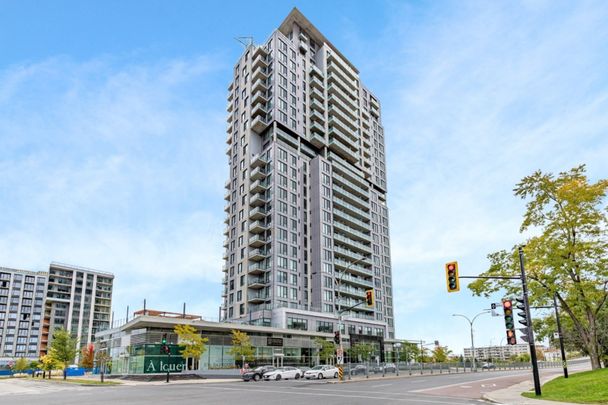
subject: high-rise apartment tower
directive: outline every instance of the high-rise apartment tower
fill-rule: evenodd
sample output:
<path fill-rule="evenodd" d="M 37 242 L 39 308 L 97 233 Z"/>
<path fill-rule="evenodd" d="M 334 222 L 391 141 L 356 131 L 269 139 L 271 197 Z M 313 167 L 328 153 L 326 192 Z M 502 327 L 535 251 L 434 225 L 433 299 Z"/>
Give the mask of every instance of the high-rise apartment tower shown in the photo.
<path fill-rule="evenodd" d="M 225 183 L 226 216 L 222 318 L 230 321 L 289 328 L 332 332 L 337 329 L 337 314 L 342 313 L 344 319 L 343 334 L 358 337 L 394 338 L 392 275 L 390 256 L 384 136 L 378 99 L 361 83 L 357 68 L 295 8 L 264 44 L 247 46 L 234 68 L 234 78 L 229 87 L 228 104 L 227 153 L 230 167 L 229 180 Z M 367 289 L 375 290 L 375 305 L 369 308 L 364 302 Z"/>

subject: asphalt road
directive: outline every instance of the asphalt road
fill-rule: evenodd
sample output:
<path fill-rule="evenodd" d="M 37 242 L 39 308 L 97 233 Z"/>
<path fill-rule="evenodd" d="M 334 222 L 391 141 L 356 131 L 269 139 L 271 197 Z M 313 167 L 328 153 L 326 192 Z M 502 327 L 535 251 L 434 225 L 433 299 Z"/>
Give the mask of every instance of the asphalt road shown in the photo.
<path fill-rule="evenodd" d="M 438 404 L 481 404 L 481 393 L 531 379 L 531 374 L 528 370 L 459 374 L 430 375 L 355 381 L 341 384 L 334 381 L 297 380 L 258 382 L 244 382 L 240 381 L 216 383 L 146 383 L 134 385 L 108 386 L 75 386 L 67 384 L 26 380 L 0 381 L 0 403 L 20 405 L 34 404 L 39 405 L 127 404 L 132 405 L 173 403 L 182 405 L 199 404 L 234 404 L 295 405 L 317 403 L 346 404 L 366 404 L 381 402 L 385 404 L 401 403 L 427 405 Z M 560 369 L 545 369 L 542 374 L 559 373 Z"/>

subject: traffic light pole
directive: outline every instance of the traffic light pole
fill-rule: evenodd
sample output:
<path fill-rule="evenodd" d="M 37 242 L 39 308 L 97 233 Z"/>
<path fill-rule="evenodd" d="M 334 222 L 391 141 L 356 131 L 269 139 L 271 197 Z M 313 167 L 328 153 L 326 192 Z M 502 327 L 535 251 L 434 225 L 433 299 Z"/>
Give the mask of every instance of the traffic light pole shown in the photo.
<path fill-rule="evenodd" d="M 521 273 L 521 278 L 523 294 L 523 297 L 526 315 L 528 322 L 528 328 L 529 344 L 532 367 L 535 392 L 536 397 L 541 395 L 541 389 L 537 357 L 534 339 L 534 334 L 532 325 L 532 321 L 528 299 L 527 280 L 524 265 L 523 248 L 521 245 L 518 249 Z"/>

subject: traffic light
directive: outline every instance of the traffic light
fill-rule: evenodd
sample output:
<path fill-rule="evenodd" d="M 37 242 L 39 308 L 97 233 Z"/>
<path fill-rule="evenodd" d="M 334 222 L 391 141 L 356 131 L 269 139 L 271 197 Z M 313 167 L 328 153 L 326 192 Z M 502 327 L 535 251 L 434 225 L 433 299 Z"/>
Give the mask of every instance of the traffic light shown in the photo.
<path fill-rule="evenodd" d="M 507 338 L 507 343 L 510 345 L 515 345 L 516 343 L 515 327 L 513 315 L 513 308 L 512 301 L 508 299 L 503 299 L 502 301 L 504 316 Z"/>
<path fill-rule="evenodd" d="M 167 343 L 167 335 L 166 333 L 162 335 L 162 342 L 161 340 L 162 345 L 166 345 Z"/>
<path fill-rule="evenodd" d="M 518 312 L 518 316 L 522 319 L 518 320 L 518 322 L 525 327 L 517 329 L 524 334 L 520 338 L 525 342 L 529 343 L 530 341 L 529 328 L 530 330 L 531 325 L 527 317 L 527 314 L 525 304 L 523 297 L 519 298 L 515 298 L 517 303 L 516 308 L 522 312 Z"/>
<path fill-rule="evenodd" d="M 374 305 L 374 290 L 372 289 L 368 289 L 370 290 L 366 290 L 366 303 L 368 307 L 373 307 Z"/>
<path fill-rule="evenodd" d="M 457 292 L 460 290 L 458 274 L 458 262 L 450 262 L 445 265 L 446 275 L 447 290 L 450 294 L 450 292 Z"/>
<path fill-rule="evenodd" d="M 335 331 L 334 338 L 334 342 L 336 345 L 340 345 L 341 342 L 340 337 L 340 333 L 339 331 Z"/>

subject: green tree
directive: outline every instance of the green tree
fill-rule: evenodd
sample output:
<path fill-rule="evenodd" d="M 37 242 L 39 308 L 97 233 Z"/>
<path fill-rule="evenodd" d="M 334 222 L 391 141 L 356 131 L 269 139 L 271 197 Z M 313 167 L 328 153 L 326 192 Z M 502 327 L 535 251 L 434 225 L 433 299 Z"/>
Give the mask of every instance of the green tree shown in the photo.
<path fill-rule="evenodd" d="M 246 332 L 242 332 L 237 330 L 232 330 L 232 346 L 229 350 L 228 353 L 234 357 L 236 361 L 241 360 L 242 363 L 245 361 L 254 361 L 255 349 L 252 345 L 249 337 Z M 244 367 L 243 363 L 240 367 Z"/>
<path fill-rule="evenodd" d="M 51 378 L 51 372 L 59 367 L 59 363 L 58 362 L 53 354 L 53 350 L 51 347 L 48 354 L 41 357 L 40 361 L 41 363 L 41 368 L 45 373 L 48 372 L 49 378 L 50 380 Z"/>
<path fill-rule="evenodd" d="M 315 346 L 319 349 L 319 358 L 325 361 L 326 364 L 330 362 L 330 359 L 333 359 L 336 353 L 336 347 L 333 341 L 330 341 L 320 337 L 315 337 L 314 342 Z"/>
<path fill-rule="evenodd" d="M 59 328 L 54 331 L 50 354 L 62 367 L 64 380 L 67 378 L 67 367 L 74 362 L 78 350 L 77 348 L 78 342 L 76 338 L 72 337 L 68 331 L 62 328 Z"/>
<path fill-rule="evenodd" d="M 95 355 L 94 345 L 92 344 L 86 345 L 88 346 L 82 348 L 81 353 L 80 362 L 80 366 L 86 369 L 92 369 L 94 365 Z"/>
<path fill-rule="evenodd" d="M 453 351 L 449 350 L 447 346 L 437 346 L 433 349 L 432 353 L 432 357 L 434 361 L 435 362 L 442 363 L 447 361 L 448 357 L 452 352 Z"/>
<path fill-rule="evenodd" d="M 199 359 L 206 350 L 206 343 L 208 342 L 208 338 L 203 338 L 193 325 L 176 325 L 174 329 L 175 332 L 178 336 L 178 344 L 181 349 L 181 356 L 188 362 L 190 369 L 196 369 Z M 193 359 L 190 367 L 189 359 Z"/>
<path fill-rule="evenodd" d="M 608 218 L 606 214 L 605 198 L 608 187 L 608 180 L 600 180 L 595 183 L 590 183 L 585 173 L 585 166 L 581 165 L 557 176 L 538 171 L 524 178 L 514 189 L 515 195 L 528 201 L 520 231 L 538 233 L 526 241 L 524 249 L 531 305 L 547 305 L 552 303 L 553 296 L 557 297 L 561 310 L 570 321 L 580 340 L 581 349 L 590 356 L 592 369 L 601 368 L 600 326 L 598 317 L 608 301 Z M 490 269 L 481 275 L 519 276 L 518 245 L 509 251 L 503 250 L 489 254 Z M 468 285 L 474 294 L 487 296 L 503 289 L 511 296 L 521 296 L 520 283 L 509 280 L 496 280 L 480 279 Z"/>
<path fill-rule="evenodd" d="M 420 350 L 419 349 L 419 344 L 411 342 L 403 341 L 402 346 L 399 352 L 400 361 L 409 362 L 417 361 L 419 357 Z"/>
<path fill-rule="evenodd" d="M 18 373 L 21 373 L 28 369 L 29 365 L 29 364 L 28 360 L 22 357 L 22 358 L 17 359 L 12 369 Z"/>
<path fill-rule="evenodd" d="M 39 361 L 37 360 L 30 361 L 29 366 L 29 367 L 32 371 L 32 377 L 35 377 L 35 371 L 40 369 L 41 365 Z"/>
<path fill-rule="evenodd" d="M 361 361 L 367 361 L 370 357 L 374 350 L 372 345 L 368 343 L 358 343 L 351 347 L 348 351 L 351 361 L 353 360 L 357 361 L 361 358 Z"/>

